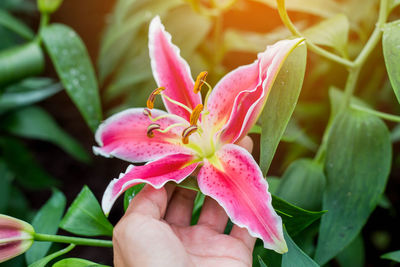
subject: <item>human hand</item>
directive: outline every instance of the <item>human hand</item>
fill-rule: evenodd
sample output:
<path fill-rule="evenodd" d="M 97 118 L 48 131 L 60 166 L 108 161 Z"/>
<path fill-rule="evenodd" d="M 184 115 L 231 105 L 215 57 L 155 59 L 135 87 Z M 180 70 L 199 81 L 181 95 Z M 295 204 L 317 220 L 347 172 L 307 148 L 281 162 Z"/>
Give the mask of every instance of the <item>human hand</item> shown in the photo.
<path fill-rule="evenodd" d="M 249 235 L 248 230 L 235 225 L 229 235 L 223 234 L 228 218 L 222 207 L 213 199 L 206 197 L 197 225 L 190 226 L 192 211 L 196 192 L 188 189 L 178 188 L 171 184 L 167 184 L 166 186 L 158 190 L 148 185 L 133 199 L 126 212 L 115 228 L 113 237 L 114 251 L 114 263 L 116 267 L 129 266 L 172 266 L 176 267 L 183 266 L 219 266 L 252 266 L 252 252 L 256 238 Z M 251 152 L 253 144 L 249 137 L 245 137 L 239 144 Z"/>

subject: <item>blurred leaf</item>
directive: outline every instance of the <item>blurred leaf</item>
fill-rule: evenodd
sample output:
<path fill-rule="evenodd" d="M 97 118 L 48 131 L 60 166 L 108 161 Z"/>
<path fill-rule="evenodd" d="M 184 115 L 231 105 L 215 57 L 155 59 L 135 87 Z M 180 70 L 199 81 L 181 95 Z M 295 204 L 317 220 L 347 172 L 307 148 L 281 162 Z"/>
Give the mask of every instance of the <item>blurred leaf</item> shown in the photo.
<path fill-rule="evenodd" d="M 342 99 L 344 95 L 344 92 L 334 87 L 330 87 L 329 92 L 330 101 L 331 109 L 331 119 L 336 118 L 341 104 L 342 103 Z M 362 100 L 358 98 L 353 96 L 351 99 L 351 104 L 355 104 L 359 106 L 366 107 L 371 107 Z"/>
<path fill-rule="evenodd" d="M 5 162 L 10 169 L 16 176 L 16 180 L 23 186 L 30 189 L 39 189 L 48 188 L 57 185 L 59 182 L 53 178 L 44 170 L 40 167 L 36 161 L 33 156 L 21 142 L 14 138 L 10 138 L 0 137 L 0 147 L 2 152 L 2 156 Z"/>
<path fill-rule="evenodd" d="M 341 12 L 342 8 L 340 3 L 336 2 L 333 0 L 323 0 L 325 1 L 317 0 L 286 0 L 285 2 L 286 9 L 292 11 L 297 11 L 311 14 L 323 17 L 330 17 L 336 14 Z M 275 8 L 277 7 L 276 0 L 253 0 L 255 1 L 263 3 Z"/>
<path fill-rule="evenodd" d="M 179 5 L 183 1 L 179 0 L 164 1 L 166 0 L 155 0 L 151 1 L 143 0 L 138 0 L 134 1 L 128 0 L 122 0 L 117 2 L 117 4 L 112 14 L 109 25 L 107 25 L 101 44 L 99 58 L 98 62 L 100 81 L 103 82 L 107 76 L 111 74 L 121 62 L 128 52 L 135 44 L 135 39 L 142 27 L 156 15 L 162 15 L 168 10 Z M 147 44 L 144 47 L 140 47 L 140 50 L 147 49 Z M 147 26 L 146 28 L 146 36 L 147 34 Z M 143 68 L 143 64 L 139 67 Z M 135 73 L 133 70 L 131 73 Z"/>
<path fill-rule="evenodd" d="M 384 254 L 380 257 L 383 259 L 386 259 L 391 260 L 396 262 L 400 262 L 400 250 L 396 251 L 395 251 Z"/>
<path fill-rule="evenodd" d="M 38 212 L 31 223 L 33 227 L 37 233 L 55 235 L 58 230 L 58 226 L 64 212 L 66 203 L 66 199 L 63 193 L 55 189 L 54 189 L 51 197 L 46 203 Z M 50 242 L 34 242 L 30 249 L 26 252 L 25 256 L 27 264 L 31 264 L 44 257 L 47 253 L 52 243 Z"/>
<path fill-rule="evenodd" d="M 297 246 L 285 230 L 284 232 L 284 237 L 286 241 L 288 248 L 288 252 L 282 255 L 282 267 L 294 267 L 292 266 L 301 267 L 311 267 L 313 266 L 318 267 L 319 265 L 314 261 Z"/>
<path fill-rule="evenodd" d="M 363 240 L 361 235 L 358 235 L 342 252 L 338 254 L 336 258 L 339 263 L 341 267 L 361 267 L 365 266 L 365 256 L 364 245 Z"/>
<path fill-rule="evenodd" d="M 0 3 L 0 7 L 1 9 L 5 9 L 10 11 L 27 12 L 32 12 L 36 11 L 36 7 L 34 2 L 30 0 L 1 0 Z"/>
<path fill-rule="evenodd" d="M 271 194 L 275 194 L 277 189 L 278 189 L 279 185 L 281 181 L 282 180 L 278 177 L 276 177 L 270 176 L 272 177 L 267 177 L 267 179 L 266 179 L 268 183 L 268 190 Z"/>
<path fill-rule="evenodd" d="M 1 123 L 0 127 L 11 133 L 21 137 L 32 138 L 51 142 L 54 144 L 59 146 L 76 159 L 85 162 L 90 162 L 90 157 L 86 151 L 82 148 L 80 144 L 76 141 L 61 128 L 56 123 L 50 115 L 46 111 L 39 107 L 32 106 L 21 109 L 9 114 Z"/>
<path fill-rule="evenodd" d="M 18 218 L 25 221 L 30 221 L 32 220 L 34 216 L 33 212 L 30 208 L 30 204 L 28 200 L 24 194 L 15 186 L 11 185 L 10 191 L 10 195 L 13 196 L 11 201 L 8 202 L 8 206 L 5 214 L 9 215 L 10 216 Z"/>
<path fill-rule="evenodd" d="M 85 46 L 79 36 L 70 28 L 61 24 L 53 24 L 44 28 L 41 34 L 44 43 L 57 72 L 68 94 L 80 111 L 92 131 L 95 131 L 102 118 L 101 108 L 100 103 L 99 90 L 94 70 Z"/>
<path fill-rule="evenodd" d="M 94 262 L 79 258 L 67 258 L 59 261 L 52 265 L 54 266 L 51 267 L 107 267 L 107 265 L 105 265 L 99 264 Z"/>
<path fill-rule="evenodd" d="M 260 256 L 258 256 L 258 259 L 260 267 L 267 267 L 267 266 L 264 262 Z"/>
<path fill-rule="evenodd" d="M 305 72 L 307 50 L 305 45 L 300 45 L 291 52 L 286 60 L 278 74 L 264 108 L 260 116 L 260 120 L 262 129 L 260 144 L 260 166 L 264 175 L 266 175 L 275 152 L 296 105 L 300 92 Z"/>
<path fill-rule="evenodd" d="M 103 235 L 108 236 L 112 236 L 113 227 L 104 214 L 97 200 L 91 191 L 87 186 L 84 186 L 80 193 L 75 199 L 67 211 L 64 217 L 60 223 L 60 227 L 65 230 L 69 232 L 73 233 L 77 235 L 90 236 L 98 236 Z"/>
<path fill-rule="evenodd" d="M 400 0 L 389 0 L 389 12 L 390 12 L 399 5 L 400 5 Z"/>
<path fill-rule="evenodd" d="M 400 124 L 399 124 L 397 125 L 396 125 L 393 129 L 391 133 L 391 138 L 392 142 L 396 142 L 400 141 Z"/>
<path fill-rule="evenodd" d="M 45 61 L 43 52 L 38 42 L 32 41 L 32 42 L 17 46 L 4 50 L 0 51 L 0 85 L 2 85 L 17 81 L 23 78 L 36 75 L 41 73 L 44 69 L 44 65 Z"/>
<path fill-rule="evenodd" d="M 300 159 L 293 162 L 286 170 L 282 177 L 278 188 L 275 194 L 289 202 L 308 210 L 320 210 L 322 205 L 322 197 L 325 185 L 325 176 L 323 172 L 323 166 L 316 162 L 310 159 Z"/>
<path fill-rule="evenodd" d="M 196 225 L 200 216 L 201 210 L 204 203 L 205 197 L 205 196 L 203 193 L 199 192 L 198 191 L 195 199 L 193 208 L 191 221 L 191 225 Z"/>
<path fill-rule="evenodd" d="M 124 211 L 126 211 L 129 205 L 129 204 L 134 197 L 135 196 L 140 192 L 145 185 L 145 183 L 141 183 L 134 186 L 125 191 L 124 196 Z"/>
<path fill-rule="evenodd" d="M 293 236 L 299 233 L 306 228 L 312 223 L 320 218 L 327 211 L 321 211 L 317 212 L 305 210 L 290 203 L 272 194 L 272 205 L 276 211 L 281 217 L 284 225 L 289 233 Z"/>
<path fill-rule="evenodd" d="M 292 118 L 287 125 L 287 126 L 283 135 L 282 136 L 281 141 L 290 142 L 295 142 L 312 151 L 316 151 L 318 147 L 318 146 L 304 131 L 297 123 L 295 119 L 292 116 Z"/>
<path fill-rule="evenodd" d="M 385 25 L 383 34 L 382 41 L 385 63 L 391 84 L 398 101 L 400 102 L 400 20 L 392 22 Z"/>
<path fill-rule="evenodd" d="M 70 244 L 69 246 L 63 249 L 49 255 L 29 265 L 28 267 L 45 267 L 49 262 L 58 257 L 69 252 L 70 251 L 75 247 L 75 244 Z"/>
<path fill-rule="evenodd" d="M 391 160 L 391 145 L 389 132 L 385 124 L 378 118 L 359 111 L 348 110 L 337 117 L 333 123 L 331 132 L 328 142 L 325 164 L 327 181 L 323 198 L 323 208 L 329 211 L 321 220 L 320 231 L 315 259 L 321 264 L 325 263 L 336 255 L 356 237 L 379 201 L 384 190 L 390 170 Z"/>
<path fill-rule="evenodd" d="M 10 30 L 16 33 L 22 37 L 28 40 L 30 40 L 34 38 L 34 34 L 32 30 L 19 20 L 17 19 L 6 11 L 2 9 L 0 9 L 0 25 L 1 25 Z"/>
<path fill-rule="evenodd" d="M 62 90 L 62 86 L 58 83 L 54 83 L 53 79 L 45 78 L 28 78 L 16 84 L 7 87 L 4 91 L 0 96 L 0 114 L 11 109 L 21 107 L 19 106 L 29 105 L 38 102 L 47 98 L 53 95 Z"/>
<path fill-rule="evenodd" d="M 4 161 L 0 157 L 0 213 L 4 214 L 8 205 L 11 188 L 11 179 L 13 178 L 13 174 L 12 173 L 8 168 Z"/>
<path fill-rule="evenodd" d="M 349 21 L 346 15 L 342 14 L 338 14 L 315 25 L 308 29 L 303 32 L 304 36 L 311 41 L 316 44 L 330 47 L 336 49 L 342 56 L 347 57 L 347 47 L 349 32 Z"/>

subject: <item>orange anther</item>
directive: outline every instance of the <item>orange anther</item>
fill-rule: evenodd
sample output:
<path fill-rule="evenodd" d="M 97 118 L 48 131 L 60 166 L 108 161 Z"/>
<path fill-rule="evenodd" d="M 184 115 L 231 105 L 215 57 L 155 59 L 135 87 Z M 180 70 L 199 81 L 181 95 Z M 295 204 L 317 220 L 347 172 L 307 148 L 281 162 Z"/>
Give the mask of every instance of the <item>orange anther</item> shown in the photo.
<path fill-rule="evenodd" d="M 201 90 L 202 85 L 205 83 L 207 75 L 208 75 L 208 72 L 206 71 L 204 71 L 200 73 L 197 77 L 195 82 L 194 89 L 193 88 L 194 93 L 198 94 Z"/>
<path fill-rule="evenodd" d="M 150 96 L 148 98 L 147 102 L 147 106 L 149 109 L 153 109 L 154 107 L 154 102 L 156 95 L 162 94 L 160 93 L 164 90 L 166 89 L 164 87 L 160 87 L 156 89 L 150 94 Z"/>
<path fill-rule="evenodd" d="M 147 136 L 150 138 L 154 137 L 154 132 L 152 131 L 160 129 L 162 127 L 158 124 L 156 123 L 152 123 L 148 126 L 147 131 Z"/>
<path fill-rule="evenodd" d="M 188 144 L 189 140 L 189 136 L 195 132 L 196 132 L 198 128 L 196 125 L 192 125 L 183 130 L 182 135 L 182 140 L 183 144 Z"/>
<path fill-rule="evenodd" d="M 190 116 L 190 125 L 197 125 L 197 122 L 199 118 L 200 114 L 203 110 L 203 106 L 202 104 L 198 104 L 193 110 Z"/>

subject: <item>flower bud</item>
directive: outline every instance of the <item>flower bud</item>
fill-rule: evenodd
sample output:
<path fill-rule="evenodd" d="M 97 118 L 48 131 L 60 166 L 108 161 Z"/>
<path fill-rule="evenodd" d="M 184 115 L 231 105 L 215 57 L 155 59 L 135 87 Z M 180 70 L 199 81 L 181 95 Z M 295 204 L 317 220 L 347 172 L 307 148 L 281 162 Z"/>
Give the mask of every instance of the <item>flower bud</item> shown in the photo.
<path fill-rule="evenodd" d="M 50 14 L 55 12 L 59 7 L 62 4 L 63 0 L 38 0 L 37 2 L 38 8 L 41 13 L 45 13 Z"/>
<path fill-rule="evenodd" d="M 19 255 L 23 253 L 28 250 L 33 243 L 33 239 L 34 231 L 33 227 L 29 224 L 25 222 L 15 218 L 1 214 L 0 215 L 0 263 L 6 261 Z"/>

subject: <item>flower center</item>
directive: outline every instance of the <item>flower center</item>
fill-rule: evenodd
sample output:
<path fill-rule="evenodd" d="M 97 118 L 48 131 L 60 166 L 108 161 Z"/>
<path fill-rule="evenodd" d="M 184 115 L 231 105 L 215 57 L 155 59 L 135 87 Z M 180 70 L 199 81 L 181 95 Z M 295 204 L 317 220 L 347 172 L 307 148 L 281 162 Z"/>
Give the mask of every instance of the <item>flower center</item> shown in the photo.
<path fill-rule="evenodd" d="M 152 122 L 147 129 L 147 136 L 150 138 L 154 137 L 154 132 L 158 132 L 165 133 L 176 127 L 185 127 L 182 133 L 182 144 L 197 152 L 201 158 L 209 158 L 213 156 L 215 152 L 215 147 L 213 135 L 209 129 L 205 129 L 205 123 L 203 123 L 210 111 L 204 109 L 207 105 L 208 98 L 211 92 L 212 88 L 206 81 L 207 73 L 208 72 L 204 71 L 197 76 L 193 90 L 195 94 L 200 93 L 201 89 L 204 84 L 209 88 L 205 100 L 204 107 L 202 104 L 198 104 L 193 110 L 182 103 L 172 99 L 166 95 L 162 93 L 165 89 L 164 87 L 160 87 L 154 90 L 150 95 L 147 101 L 147 108 L 143 110 L 144 115 L 149 117 Z M 178 123 L 170 125 L 164 129 L 161 129 L 161 125 L 157 123 L 157 121 L 164 118 L 176 116 L 171 114 L 165 114 L 154 118 L 152 115 L 151 110 L 154 106 L 154 102 L 157 95 L 162 95 L 164 99 L 186 110 L 190 113 L 189 126 L 185 123 Z"/>

